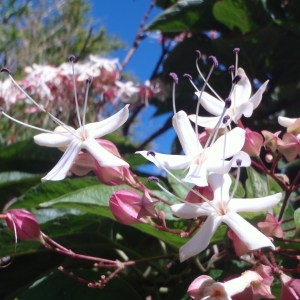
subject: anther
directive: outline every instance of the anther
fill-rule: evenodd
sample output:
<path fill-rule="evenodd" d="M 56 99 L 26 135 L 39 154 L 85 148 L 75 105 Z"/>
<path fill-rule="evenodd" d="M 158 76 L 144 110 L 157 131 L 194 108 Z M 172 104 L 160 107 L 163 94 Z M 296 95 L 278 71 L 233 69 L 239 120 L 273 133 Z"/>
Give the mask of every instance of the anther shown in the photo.
<path fill-rule="evenodd" d="M 201 54 L 200 50 L 196 50 L 197 56 L 198 56 L 197 59 L 200 59 L 201 58 Z"/>
<path fill-rule="evenodd" d="M 176 73 L 172 72 L 168 75 L 170 75 L 175 83 L 178 84 L 178 77 Z"/>
<path fill-rule="evenodd" d="M 217 68 L 218 66 L 218 61 L 216 57 L 211 55 L 211 56 L 208 57 L 208 59 L 215 65 L 213 66 Z"/>
<path fill-rule="evenodd" d="M 240 50 L 240 48 L 234 48 L 233 51 L 234 53 L 238 53 Z"/>
<path fill-rule="evenodd" d="M 240 75 L 236 75 L 233 79 L 232 83 L 235 84 L 236 84 L 241 80 L 241 76 Z"/>
<path fill-rule="evenodd" d="M 237 166 L 241 166 L 242 162 L 242 160 L 241 159 L 237 159 L 236 162 Z"/>
<path fill-rule="evenodd" d="M 75 62 L 76 60 L 76 56 L 72 54 L 72 55 L 69 56 L 69 61 L 71 62 Z"/>
<path fill-rule="evenodd" d="M 230 74 L 234 73 L 235 69 L 235 67 L 236 66 L 233 65 L 229 66 L 228 71 Z"/>
<path fill-rule="evenodd" d="M 91 85 L 91 84 L 93 80 L 93 79 L 94 78 L 90 77 L 86 79 L 86 83 L 87 85 Z"/>
<path fill-rule="evenodd" d="M 2 67 L 0 71 L 1 73 L 4 72 L 10 74 L 11 74 L 10 70 L 8 68 L 4 67 L 3 68 Z"/>
<path fill-rule="evenodd" d="M 185 77 L 189 80 L 192 80 L 192 76 L 189 74 L 186 73 L 182 76 Z"/>
<path fill-rule="evenodd" d="M 148 155 L 155 156 L 155 152 L 153 150 L 149 150 L 147 153 L 147 157 Z"/>
<path fill-rule="evenodd" d="M 230 98 L 226 98 L 224 101 L 225 103 L 225 108 L 229 108 L 230 107 L 232 102 Z"/>
<path fill-rule="evenodd" d="M 159 179 L 158 178 L 154 176 L 150 176 L 149 178 L 148 176 L 148 182 L 153 182 L 151 181 L 159 182 Z"/>
<path fill-rule="evenodd" d="M 223 118 L 222 122 L 224 123 L 222 124 L 226 124 L 230 119 L 230 116 L 229 115 L 225 115 Z"/>

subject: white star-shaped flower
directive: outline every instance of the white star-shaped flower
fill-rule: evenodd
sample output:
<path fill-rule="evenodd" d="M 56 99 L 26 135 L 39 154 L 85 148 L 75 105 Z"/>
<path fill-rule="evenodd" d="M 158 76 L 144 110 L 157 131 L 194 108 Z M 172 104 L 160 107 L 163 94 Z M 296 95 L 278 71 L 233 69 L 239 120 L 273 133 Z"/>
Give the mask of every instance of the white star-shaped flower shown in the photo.
<path fill-rule="evenodd" d="M 245 72 L 242 68 L 238 68 L 237 75 L 240 79 L 235 83 L 231 94 L 229 97 L 231 101 L 230 107 L 226 110 L 225 115 L 229 116 L 231 121 L 235 122 L 236 124 L 243 114 L 246 117 L 251 117 L 254 109 L 257 108 L 261 101 L 263 94 L 267 87 L 268 81 L 264 82 L 256 92 L 255 94 L 251 96 L 252 90 L 251 84 Z M 204 117 L 192 115 L 191 114 L 190 118 L 193 122 L 197 122 L 199 126 L 211 128 L 215 128 L 224 110 L 225 103 L 217 98 L 211 95 L 206 92 L 197 92 L 195 93 L 199 98 L 201 94 L 200 104 L 210 113 L 215 117 Z M 222 121 L 221 124 L 222 127 Z"/>
<path fill-rule="evenodd" d="M 213 235 L 222 222 L 227 224 L 247 247 L 250 250 L 255 250 L 264 247 L 268 247 L 275 248 L 271 240 L 262 233 L 237 213 L 242 212 L 257 212 L 269 209 L 273 207 L 283 198 L 281 193 L 259 198 L 249 198 L 245 199 L 231 198 L 229 190 L 231 183 L 231 179 L 229 175 L 211 174 L 208 178 L 208 182 L 212 189 L 214 194 L 213 200 L 204 202 L 200 204 L 191 203 L 187 202 L 179 204 L 172 205 L 171 209 L 174 215 L 181 218 L 196 218 L 202 216 L 207 216 L 207 218 L 199 230 L 185 245 L 180 248 L 180 260 L 183 261 L 203 251 L 208 245 Z"/>
<path fill-rule="evenodd" d="M 173 126 L 177 134 L 185 155 L 172 155 L 156 153 L 150 156 L 148 151 L 141 151 L 135 152 L 142 155 L 147 159 L 154 163 L 157 167 L 164 168 L 168 170 L 185 169 L 189 169 L 188 173 L 183 180 L 199 186 L 207 186 L 207 176 L 210 172 L 219 173 L 227 173 L 231 167 L 237 167 L 236 160 L 241 160 L 241 166 L 249 166 L 251 162 L 249 155 L 244 152 L 240 151 L 244 145 L 245 137 L 245 130 L 237 127 L 220 137 L 213 143 L 209 147 L 203 148 L 193 128 L 187 115 L 184 111 L 178 111 L 173 118 Z M 233 159 L 226 160 L 226 159 L 231 158 Z"/>

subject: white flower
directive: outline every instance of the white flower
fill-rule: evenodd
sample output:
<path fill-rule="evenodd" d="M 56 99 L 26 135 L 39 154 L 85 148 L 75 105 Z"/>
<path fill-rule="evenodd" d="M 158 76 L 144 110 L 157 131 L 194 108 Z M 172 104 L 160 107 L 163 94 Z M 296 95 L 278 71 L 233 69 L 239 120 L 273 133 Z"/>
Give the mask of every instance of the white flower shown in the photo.
<path fill-rule="evenodd" d="M 84 124 L 77 129 L 71 127 L 66 125 L 59 126 L 56 130 L 52 132 L 39 134 L 34 137 L 35 143 L 42 146 L 62 148 L 67 147 L 62 157 L 56 165 L 42 180 L 60 180 L 65 178 L 73 163 L 78 153 L 83 149 L 87 150 L 98 162 L 103 167 L 129 166 L 126 162 L 105 149 L 95 139 L 101 137 L 114 131 L 124 124 L 129 115 L 128 105 L 127 105 L 117 113 L 106 119 L 99 122 L 90 123 L 85 125 Z"/>
<path fill-rule="evenodd" d="M 264 92 L 267 86 L 268 81 L 264 82 L 261 86 L 251 98 L 252 91 L 251 84 L 247 76 L 242 68 L 238 68 L 237 74 L 240 78 L 233 88 L 232 93 L 229 97 L 231 101 L 230 107 L 226 110 L 225 115 L 229 116 L 231 121 L 235 122 L 236 124 L 243 114 L 246 117 L 251 117 L 254 109 L 257 108 L 261 101 Z M 223 112 L 225 106 L 224 102 L 211 95 L 204 91 L 201 96 L 200 102 L 203 107 L 210 113 L 216 117 L 203 117 L 192 115 L 191 114 L 190 118 L 193 122 L 197 122 L 198 125 L 204 127 L 214 128 L 217 124 Z M 200 92 L 194 93 L 200 98 Z"/>
<path fill-rule="evenodd" d="M 231 198 L 229 191 L 231 183 L 231 179 L 229 175 L 211 174 L 208 178 L 208 182 L 214 193 L 214 199 L 200 204 L 195 204 L 186 202 L 181 204 L 176 204 L 171 206 L 171 210 L 177 217 L 184 218 L 195 218 L 201 216 L 207 216 L 207 218 L 199 230 L 185 245 L 180 248 L 180 260 L 183 261 L 203 251 L 208 245 L 213 235 L 221 223 L 227 224 L 247 247 L 250 250 L 255 250 L 264 247 L 270 247 L 274 250 L 275 248 L 270 239 L 263 234 L 257 229 L 239 215 L 238 212 L 256 212 L 269 209 L 276 205 L 282 197 L 281 193 L 259 198 L 249 198 L 245 199 Z"/>
<path fill-rule="evenodd" d="M 242 161 L 242 166 L 249 166 L 251 162 L 249 156 L 245 153 L 241 151 L 245 140 L 245 130 L 237 127 L 219 138 L 207 148 L 203 148 L 185 112 L 183 111 L 178 111 L 173 118 L 173 125 L 177 134 L 185 155 L 171 155 L 155 153 L 154 155 L 149 155 L 148 151 L 139 151 L 137 152 L 152 162 L 158 167 L 169 169 L 183 169 L 190 168 L 184 180 L 199 186 L 207 186 L 207 176 L 209 172 L 220 173 L 227 173 L 231 167 L 236 167 L 236 160 L 238 159 Z M 230 160 L 225 160 L 232 157 L 234 157 Z"/>

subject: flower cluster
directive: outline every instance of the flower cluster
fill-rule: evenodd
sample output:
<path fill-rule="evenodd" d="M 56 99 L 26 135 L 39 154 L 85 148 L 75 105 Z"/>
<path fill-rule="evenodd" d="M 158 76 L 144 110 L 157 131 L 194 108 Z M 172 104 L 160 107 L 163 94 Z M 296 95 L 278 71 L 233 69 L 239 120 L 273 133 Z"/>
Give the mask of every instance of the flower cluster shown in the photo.
<path fill-rule="evenodd" d="M 42 181 L 57 181 L 73 175 L 84 176 L 93 172 L 102 184 L 112 186 L 127 185 L 129 189 L 117 187 L 107 202 L 112 214 L 117 221 L 125 225 L 142 224 L 178 236 L 185 240 L 179 250 L 179 261 L 183 262 L 193 258 L 207 271 L 220 252 L 226 255 L 226 246 L 220 245 L 204 268 L 199 259 L 205 250 L 212 251 L 214 234 L 226 224 L 228 241 L 236 256 L 249 263 L 252 267 L 241 274 L 218 282 L 207 275 L 201 275 L 190 284 L 187 292 L 192 299 L 237 299 L 244 296 L 248 299 L 273 298 L 271 288 L 275 274 L 282 281 L 282 295 L 299 295 L 295 281 L 286 275 L 283 267 L 275 264 L 273 254 L 277 253 L 276 240 L 287 238 L 284 228 L 284 211 L 290 196 L 298 187 L 296 178 L 293 184 L 287 185 L 288 179 L 284 179 L 282 174 L 275 174 L 276 165 L 281 157 L 290 162 L 300 155 L 300 119 L 279 117 L 278 123 L 288 129 L 280 138 L 280 131 L 274 134 L 268 131 L 256 132 L 243 126 L 243 117 L 250 118 L 260 103 L 269 81 L 264 82 L 254 94 L 251 83 L 245 72 L 237 63 L 239 50 L 235 48 L 236 64 L 231 70 L 232 85 L 226 99 L 222 99 L 209 84 L 209 79 L 218 63 L 215 57 L 208 58 L 213 64 L 207 76 L 202 73 L 197 60 L 196 65 L 203 82 L 201 87 L 197 86 L 189 75 L 185 76 L 193 86 L 198 100 L 195 114 L 189 115 L 183 110 L 177 111 L 174 95 L 172 124 L 183 151 L 177 154 L 156 153 L 150 150 L 141 150 L 134 153 L 145 158 L 168 175 L 184 192 L 180 194 L 160 183 L 158 178 L 149 176 L 149 185 L 140 180 L 121 155 L 115 144 L 102 137 L 119 129 L 129 119 L 131 101 L 137 95 L 150 95 L 151 89 L 147 92 L 129 82 L 124 83 L 118 80 L 117 62 L 91 56 L 88 63 L 75 63 L 75 57 L 70 57 L 71 66 L 64 64 L 57 68 L 52 66 L 34 66 L 26 69 L 27 77 L 18 84 L 6 69 L 9 77 L 2 84 L 2 99 L 6 104 L 6 109 L 1 110 L 2 116 L 23 125 L 43 132 L 34 136 L 34 142 L 41 146 L 60 148 L 63 152 L 62 157 L 51 171 L 43 177 Z M 5 219 L 8 227 L 15 235 L 16 239 L 25 240 L 31 239 L 40 241 L 45 247 L 62 254 L 103 264 L 103 268 L 115 268 L 109 280 L 125 267 L 134 264 L 132 260 L 120 265 L 119 262 L 77 254 L 65 248 L 40 231 L 37 219 L 26 210 L 8 210 L 1 218 Z M 275 181 L 284 193 L 277 190 L 263 194 L 244 197 L 238 193 L 242 173 L 251 167 L 263 172 Z M 43 113 L 56 124 L 56 129 L 50 130 L 27 124 L 11 116 L 8 108 L 20 100 L 28 104 L 25 111 L 33 113 Z M 118 107 L 118 111 L 107 118 L 87 123 L 88 94 L 92 85 L 93 92 Z M 65 111 L 70 105 L 65 99 L 72 99 L 76 122 L 67 125 L 55 115 Z M 254 224 L 245 217 L 249 212 L 267 217 Z M 174 220 L 179 219 L 183 221 L 179 229 L 168 225 L 168 214 Z M 178 81 L 177 74 L 171 73 L 174 92 Z M 88 285 L 94 287 L 103 287 L 108 280 Z M 200 108 L 204 109 L 213 116 L 201 117 Z M 35 94 L 46 102 L 38 103 L 30 95 Z M 158 193 L 148 187 L 154 184 L 163 191 Z M 267 163 L 273 164 L 269 169 L 261 158 L 263 150 Z M 9 98 L 6 90 L 10 85 L 13 92 Z M 125 104 L 120 110 L 119 103 Z"/>

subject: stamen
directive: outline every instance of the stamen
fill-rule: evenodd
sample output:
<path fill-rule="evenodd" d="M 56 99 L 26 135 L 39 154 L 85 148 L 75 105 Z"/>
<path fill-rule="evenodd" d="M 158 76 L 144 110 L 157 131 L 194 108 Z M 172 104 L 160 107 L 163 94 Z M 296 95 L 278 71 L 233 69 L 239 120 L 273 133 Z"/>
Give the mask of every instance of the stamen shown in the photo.
<path fill-rule="evenodd" d="M 235 54 L 235 61 L 236 59 L 235 64 L 235 76 L 237 74 L 238 64 L 238 54 L 240 50 L 240 48 L 234 48 L 233 51 Z"/>
<path fill-rule="evenodd" d="M 232 82 L 233 84 L 237 84 L 241 79 L 241 76 L 240 75 L 236 75 L 233 79 Z"/>
<path fill-rule="evenodd" d="M 236 66 L 233 65 L 229 66 L 228 71 L 231 75 L 232 81 L 235 75 L 235 67 Z"/>
<path fill-rule="evenodd" d="M 200 91 L 196 85 L 194 83 L 192 79 L 192 76 L 186 73 L 182 76 L 186 78 L 187 78 L 196 91 L 200 93 Z"/>
<path fill-rule="evenodd" d="M 197 57 L 196 62 L 196 68 L 198 73 L 203 81 L 205 81 L 205 78 L 199 67 L 198 62 L 200 58 L 200 57 L 201 56 Z M 216 97 L 217 98 L 221 101 L 223 101 L 223 100 L 214 89 L 207 81 L 207 86 L 210 90 Z M 198 88 L 195 89 L 199 92 Z"/>
<path fill-rule="evenodd" d="M 151 150 L 150 149 L 147 153 L 147 156 L 150 155 L 154 157 L 155 157 L 155 151 Z"/>
<path fill-rule="evenodd" d="M 42 105 L 38 104 L 19 84 L 15 81 L 13 77 L 9 74 L 9 77 L 12 82 L 19 90 L 21 92 L 25 95 L 27 99 L 35 105 L 41 111 L 47 114 L 57 125 L 61 126 L 67 131 L 72 134 L 74 134 L 74 132 L 72 132 L 68 126 L 67 126 L 60 120 L 51 113 L 45 109 Z M 30 125 L 17 120 L 5 114 L 5 116 L 18 123 L 24 125 L 28 127 L 34 128 L 40 130 L 40 131 L 49 132 L 53 133 L 54 132 L 44 130 L 44 129 L 33 126 Z"/>
<path fill-rule="evenodd" d="M 148 176 L 148 182 L 150 182 L 154 181 L 159 182 L 159 179 L 158 178 L 154 176 L 150 176 L 149 178 Z"/>
<path fill-rule="evenodd" d="M 202 56 L 200 50 L 196 50 L 196 52 L 198 56 L 197 60 L 199 60 L 201 57 Z"/>
<path fill-rule="evenodd" d="M 171 72 L 169 75 L 171 76 L 173 80 L 172 95 L 173 112 L 175 114 L 176 114 L 176 110 L 175 95 L 175 88 L 177 83 L 178 85 L 178 77 L 176 73 Z"/>
<path fill-rule="evenodd" d="M 10 70 L 8 68 L 4 67 L 2 68 L 1 68 L 0 72 L 3 73 L 4 72 L 10 74 L 11 74 Z"/>
<path fill-rule="evenodd" d="M 205 89 L 208 84 L 209 79 L 214 69 L 214 68 L 218 66 L 218 62 L 215 56 L 209 56 L 209 58 L 213 63 L 211 68 L 206 78 L 202 79 L 204 80 L 204 83 L 200 92 L 200 95 L 199 95 L 197 104 L 196 109 L 196 114 L 195 127 L 195 131 L 197 137 L 198 135 L 198 131 L 197 118 L 198 118 L 201 101 L 202 95 Z"/>
<path fill-rule="evenodd" d="M 225 124 L 231 119 L 229 115 L 227 115 L 225 116 L 224 117 L 222 121 L 224 125 Z"/>
<path fill-rule="evenodd" d="M 227 98 L 224 100 L 225 104 L 225 108 L 230 108 L 231 104 L 231 99 L 229 98 Z"/>
<path fill-rule="evenodd" d="M 80 116 L 78 100 L 77 93 L 76 83 L 75 76 L 74 63 L 76 59 L 77 58 L 73 55 L 72 54 L 69 58 L 70 63 L 71 61 L 72 72 L 73 82 L 74 92 L 74 96 L 76 108 L 76 111 L 78 122 L 79 127 L 82 127 L 82 124 Z"/>
<path fill-rule="evenodd" d="M 25 123 L 14 118 L 10 116 L 3 111 L 3 109 L 1 109 L 0 112 L 1 115 L 3 115 L 12 121 L 29 128 L 41 131 L 46 133 L 50 133 L 53 134 L 53 131 L 42 129 L 44 128 L 41 128 Z"/>
<path fill-rule="evenodd" d="M 211 55 L 211 56 L 208 57 L 209 60 L 212 61 L 213 64 L 215 68 L 217 68 L 219 64 L 218 65 L 218 61 L 216 57 Z"/>
<path fill-rule="evenodd" d="M 148 178 L 148 182 L 150 182 L 154 181 L 159 188 L 164 192 L 173 198 L 175 198 L 181 202 L 183 202 L 185 201 L 176 195 L 172 193 L 167 189 L 164 187 L 159 183 L 159 179 L 157 177 L 151 176 Z"/>
<path fill-rule="evenodd" d="M 236 161 L 237 167 L 238 165 L 236 178 L 235 180 L 235 184 L 229 199 L 228 204 L 229 202 L 234 196 L 237 190 L 238 185 L 240 177 L 242 160 L 241 159 L 237 159 Z"/>
<path fill-rule="evenodd" d="M 82 126 L 86 125 L 85 124 L 85 121 L 87 106 L 88 99 L 89 89 L 91 85 L 92 81 L 92 77 L 89 77 L 86 81 L 86 88 L 85 97 L 83 111 L 83 115 Z"/>

